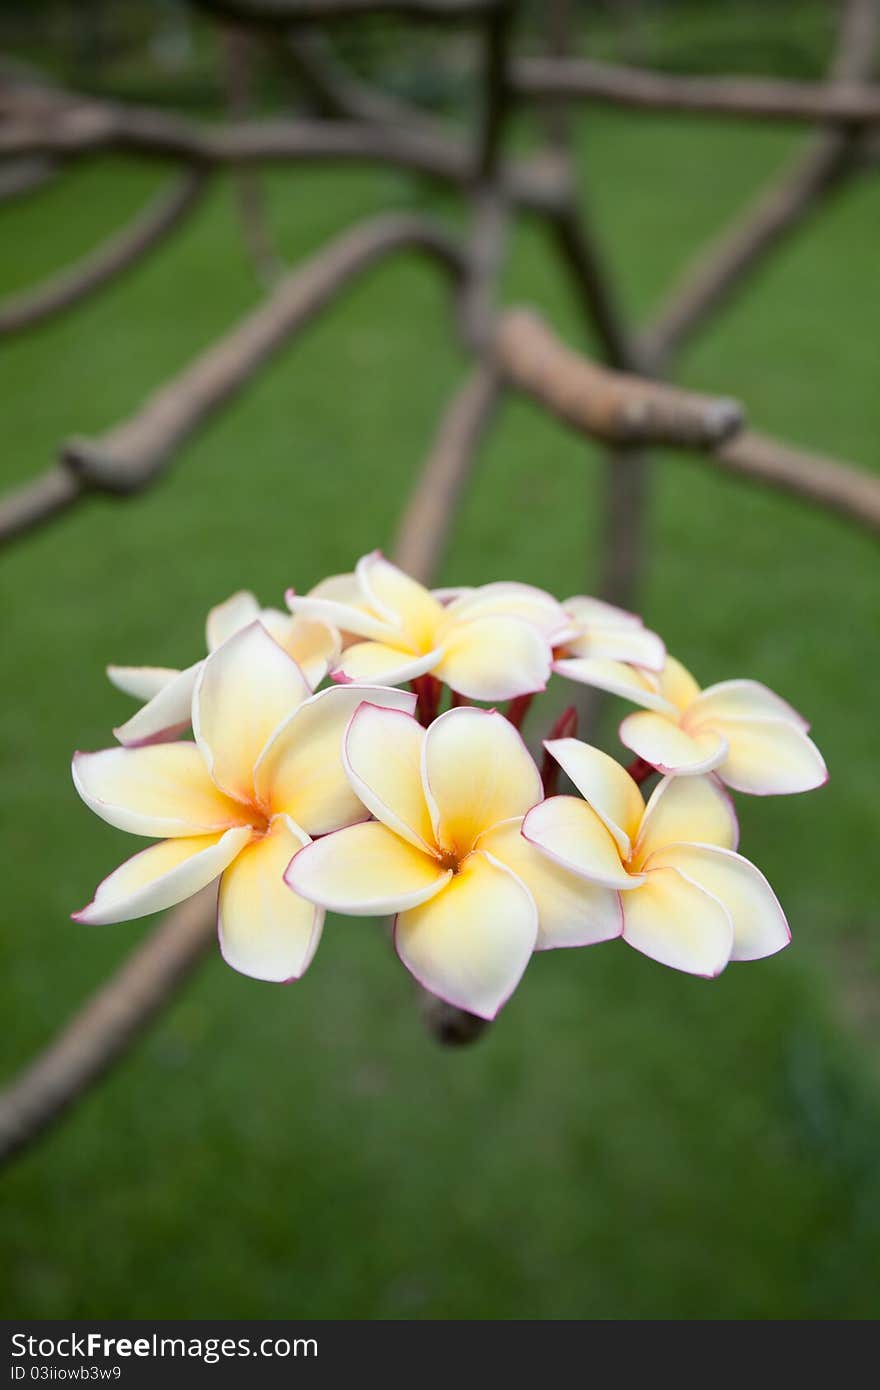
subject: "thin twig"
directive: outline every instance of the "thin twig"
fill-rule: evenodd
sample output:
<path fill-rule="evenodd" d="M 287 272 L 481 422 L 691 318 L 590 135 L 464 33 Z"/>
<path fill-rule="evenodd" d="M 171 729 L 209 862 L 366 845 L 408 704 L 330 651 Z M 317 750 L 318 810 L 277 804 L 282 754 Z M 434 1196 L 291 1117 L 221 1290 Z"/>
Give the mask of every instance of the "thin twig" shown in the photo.
<path fill-rule="evenodd" d="M 258 173 L 249 168 L 242 168 L 235 173 L 236 200 L 243 238 L 259 281 L 264 288 L 271 288 L 283 271 L 283 263 L 274 245 L 269 227 L 264 185 Z M 226 26 L 221 34 L 228 110 L 232 119 L 245 119 L 251 115 L 253 106 L 252 73 L 253 48 L 251 35 L 236 26 Z"/>
<path fill-rule="evenodd" d="M 189 169 L 178 176 L 170 189 L 164 189 L 128 224 L 78 262 L 33 289 L 25 290 L 0 301 L 0 335 L 12 334 L 32 327 L 80 302 L 140 261 L 167 238 L 197 206 L 206 187 L 207 175 L 202 169 Z"/>

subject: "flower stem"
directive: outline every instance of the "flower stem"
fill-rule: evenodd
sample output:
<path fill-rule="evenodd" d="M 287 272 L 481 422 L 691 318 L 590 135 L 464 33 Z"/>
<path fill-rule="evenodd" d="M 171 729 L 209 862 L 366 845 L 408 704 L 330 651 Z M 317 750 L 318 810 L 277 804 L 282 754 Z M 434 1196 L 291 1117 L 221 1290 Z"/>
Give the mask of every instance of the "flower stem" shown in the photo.
<path fill-rule="evenodd" d="M 639 785 L 655 772 L 656 770 L 653 766 L 637 755 L 626 769 L 632 779 Z"/>
<path fill-rule="evenodd" d="M 427 728 L 437 716 L 443 684 L 431 674 L 412 679 L 411 686 L 417 697 L 416 716 L 421 724 Z"/>
<path fill-rule="evenodd" d="M 548 741 L 560 738 L 574 737 L 577 731 L 578 715 L 576 707 L 572 705 L 566 708 L 554 723 L 548 735 Z M 545 798 L 556 794 L 560 768 L 558 764 L 545 748 L 541 769 L 541 776 Z"/>
<path fill-rule="evenodd" d="M 511 700 L 505 712 L 506 718 L 516 729 L 520 729 L 534 698 L 534 692 L 518 696 Z"/>

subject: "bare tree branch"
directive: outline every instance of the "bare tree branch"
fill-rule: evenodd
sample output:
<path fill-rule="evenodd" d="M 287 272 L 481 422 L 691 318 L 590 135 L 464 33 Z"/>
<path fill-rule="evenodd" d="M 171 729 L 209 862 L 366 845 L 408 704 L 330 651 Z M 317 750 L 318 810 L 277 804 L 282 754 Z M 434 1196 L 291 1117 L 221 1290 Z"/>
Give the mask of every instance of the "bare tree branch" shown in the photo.
<path fill-rule="evenodd" d="M 426 583 L 436 574 L 461 494 L 475 461 L 476 454 L 494 416 L 502 389 L 498 373 L 493 366 L 481 362 L 474 368 L 461 388 L 456 392 L 443 415 L 435 438 L 401 520 L 393 552 L 396 563 L 410 574 Z"/>
<path fill-rule="evenodd" d="M 216 939 L 216 887 L 206 889 L 176 908 L 130 954 L 116 973 L 91 997 L 41 1053 L 29 1062 L 0 1096 L 0 1160 L 6 1159 L 33 1142 L 55 1121 L 124 1054 L 155 1015 L 166 1006 Z"/>
<path fill-rule="evenodd" d="M 727 298 L 745 276 L 793 229 L 802 224 L 812 209 L 828 194 L 850 167 L 855 167 L 861 134 L 858 128 L 833 128 L 816 135 L 805 152 L 795 158 L 781 176 L 776 176 L 739 218 L 688 266 L 652 323 L 640 338 L 640 349 L 657 367 L 670 358 Z M 857 84 L 871 74 L 877 48 L 878 0 L 850 0 L 844 8 L 837 50 L 831 69 L 831 82 Z"/>
<path fill-rule="evenodd" d="M 39 157 L 11 161 L 0 167 L 0 203 L 14 200 L 39 191 L 54 180 L 58 173 L 52 160 Z"/>
<path fill-rule="evenodd" d="M 338 60 L 324 34 L 316 28 L 304 26 L 288 32 L 284 37 L 282 53 L 321 115 L 381 126 L 421 127 L 435 135 L 442 134 L 440 124 L 418 107 L 406 103 L 359 79 Z"/>
<path fill-rule="evenodd" d="M 35 288 L 20 292 L 0 302 L 0 335 L 15 333 L 40 323 L 86 298 L 143 258 L 166 239 L 196 207 L 206 186 L 206 173 L 200 169 L 191 169 L 179 175 L 170 190 L 164 189 L 128 224 L 81 260 Z"/>
<path fill-rule="evenodd" d="M 98 439 L 71 439 L 62 446 L 61 457 L 77 486 L 62 485 L 56 471 L 0 501 L 0 539 L 18 535 L 74 504 L 88 488 L 124 495 L 151 485 L 180 443 L 206 418 L 226 405 L 270 355 L 310 323 L 353 278 L 395 251 L 411 248 L 428 254 L 457 279 L 463 274 L 463 258 L 456 242 L 444 230 L 417 216 L 379 216 L 343 234 L 279 282 L 274 293 L 174 379 L 153 395 L 135 415 Z"/>
<path fill-rule="evenodd" d="M 750 430 L 744 430 L 715 450 L 711 460 L 726 470 L 771 486 L 836 512 L 872 532 L 880 533 L 880 477 L 834 459 L 807 452 Z"/>
<path fill-rule="evenodd" d="M 738 118 L 859 125 L 880 121 L 880 90 L 840 84 L 793 82 L 746 77 L 705 78 L 675 75 L 601 63 L 582 58 L 538 58 L 520 59 L 513 68 L 512 81 L 518 95 L 541 100 L 582 99 L 624 107 L 677 112 L 726 115 Z"/>

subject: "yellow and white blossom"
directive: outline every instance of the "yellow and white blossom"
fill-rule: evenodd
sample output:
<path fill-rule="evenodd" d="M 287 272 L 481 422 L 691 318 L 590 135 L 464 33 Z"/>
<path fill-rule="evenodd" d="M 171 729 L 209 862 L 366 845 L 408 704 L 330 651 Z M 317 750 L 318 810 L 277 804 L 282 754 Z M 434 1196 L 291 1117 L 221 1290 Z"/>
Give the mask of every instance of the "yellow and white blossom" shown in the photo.
<path fill-rule="evenodd" d="M 295 856 L 285 877 L 293 891 L 325 908 L 356 915 L 396 913 L 395 944 L 403 963 L 429 991 L 481 1017 L 493 1018 L 519 982 L 534 949 L 591 944 L 621 934 L 618 894 L 601 886 L 592 887 L 537 852 L 520 834 L 524 815 L 543 795 L 537 768 L 514 727 L 500 714 L 463 706 L 443 714 L 426 730 L 406 714 L 365 703 L 357 710 L 346 735 L 343 758 L 350 784 L 376 820 L 337 831 L 307 846 Z"/>
<path fill-rule="evenodd" d="M 794 709 L 767 687 L 753 680 L 727 680 L 701 690 L 691 674 L 675 659 L 668 656 L 661 673 L 638 672 L 641 693 L 635 688 L 628 697 L 650 708 L 628 715 L 620 725 L 620 739 L 632 751 L 663 774 L 690 775 L 713 771 L 734 790 L 760 795 L 798 793 L 823 785 L 828 775 L 822 755 L 807 734 L 809 725 Z"/>
<path fill-rule="evenodd" d="M 304 674 L 258 620 L 228 638 L 200 666 L 193 695 L 192 722 L 195 740 L 75 754 L 72 778 L 81 797 L 104 821 L 131 833 L 161 840 L 126 862 L 99 885 L 93 901 L 74 917 L 80 921 L 99 924 L 136 918 L 180 902 L 220 877 L 218 919 L 221 952 L 229 964 L 242 973 L 266 980 L 283 981 L 299 977 L 309 965 L 320 938 L 324 912 L 286 889 L 282 875 L 291 858 L 310 838 L 364 819 L 367 813 L 349 783 L 341 761 L 342 737 L 354 710 L 364 697 L 398 711 L 412 711 L 415 697 L 399 690 L 330 688 L 314 696 Z"/>
<path fill-rule="evenodd" d="M 296 614 L 332 625 L 357 640 L 347 645 L 331 677 L 341 681 L 370 681 L 396 685 L 430 674 L 470 700 L 503 700 L 543 689 L 550 675 L 551 647 L 539 627 L 519 614 L 475 612 L 465 599 L 447 603 L 385 559 L 378 550 L 360 559 L 354 573 L 335 576 L 321 583 L 307 595 L 287 594 L 288 607 Z"/>
<path fill-rule="evenodd" d="M 341 640 L 337 630 L 323 622 L 294 617 L 279 609 L 261 608 L 255 596 L 247 591 L 239 591 L 209 612 L 206 622 L 206 645 L 210 654 L 230 637 L 255 621 L 259 621 L 279 645 L 296 661 L 312 689 L 316 689 L 341 650 Z M 203 660 L 182 671 L 170 668 L 109 666 L 106 673 L 116 687 L 146 702 L 134 716 L 113 732 L 125 746 L 135 746 L 175 736 L 189 727 L 193 692 Z"/>
<path fill-rule="evenodd" d="M 582 876 L 585 887 L 598 884 L 619 892 L 623 915 L 623 937 L 630 945 L 664 965 L 710 978 L 719 974 L 730 960 L 750 960 L 768 956 L 786 946 L 791 938 L 782 909 L 765 878 L 755 866 L 737 853 L 738 827 L 730 800 L 715 776 L 663 779 L 646 805 L 637 784 L 613 758 L 576 739 L 562 739 L 545 745 L 584 797 L 558 796 L 549 798 L 525 815 L 523 835 L 562 869 Z"/>

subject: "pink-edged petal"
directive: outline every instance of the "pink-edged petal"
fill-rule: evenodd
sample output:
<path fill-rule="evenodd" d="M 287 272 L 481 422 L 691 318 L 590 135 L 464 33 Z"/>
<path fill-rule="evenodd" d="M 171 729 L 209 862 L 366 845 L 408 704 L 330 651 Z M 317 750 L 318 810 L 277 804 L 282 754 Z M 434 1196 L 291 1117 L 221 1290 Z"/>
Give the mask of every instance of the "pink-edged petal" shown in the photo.
<path fill-rule="evenodd" d="M 384 620 L 369 610 L 365 599 L 358 588 L 360 605 L 315 593 L 300 596 L 290 589 L 285 596 L 288 607 L 297 616 L 324 623 L 342 632 L 381 642 L 393 641 L 400 636 L 394 625 Z"/>
<path fill-rule="evenodd" d="M 716 769 L 727 754 L 727 741 L 714 727 L 692 734 L 687 732 L 674 720 L 660 713 L 645 710 L 626 716 L 620 725 L 619 736 L 624 745 L 663 774 L 696 775 Z"/>
<path fill-rule="evenodd" d="M 736 679 L 718 683 L 704 689 L 694 700 L 688 710 L 686 724 L 695 728 L 706 721 L 714 723 L 722 719 L 782 719 L 792 724 L 805 734 L 809 731 L 809 724 L 794 708 L 766 686 L 754 680 Z"/>
<path fill-rule="evenodd" d="M 774 954 L 789 944 L 791 935 L 783 909 L 766 878 L 750 861 L 731 851 L 708 845 L 681 844 L 671 845 L 655 854 L 646 866 L 650 874 L 655 867 L 669 866 L 677 869 L 719 900 L 732 917 L 734 938 L 730 959 L 741 961 L 760 959 Z"/>
<path fill-rule="evenodd" d="M 114 729 L 115 736 L 125 747 L 135 747 L 172 738 L 189 728 L 191 721 L 192 700 L 198 674 L 202 663 L 200 662 L 178 673 L 166 684 L 124 724 Z"/>
<path fill-rule="evenodd" d="M 409 713 L 365 703 L 359 706 L 348 727 L 343 746 L 343 763 L 351 786 L 362 803 L 383 824 L 417 848 L 431 853 L 435 848 L 433 827 L 422 784 L 421 769 L 425 730 Z"/>
<path fill-rule="evenodd" d="M 618 762 L 607 754 L 574 738 L 546 740 L 544 746 L 558 763 L 596 813 L 613 836 L 624 859 L 628 858 L 644 814 L 645 806 L 643 797 L 635 781 Z"/>
<path fill-rule="evenodd" d="M 206 620 L 206 644 L 209 652 L 213 652 L 229 638 L 260 618 L 260 606 L 255 596 L 250 591 L 238 591 L 222 603 L 211 609 Z"/>
<path fill-rule="evenodd" d="M 325 836 L 309 845 L 293 858 L 285 877 L 288 887 L 303 897 L 328 909 L 351 915 L 370 916 L 401 911 L 421 904 L 440 892 L 452 876 L 452 870 L 443 868 L 438 860 L 417 849 L 378 822 L 367 822 L 348 827 Z"/>
<path fill-rule="evenodd" d="M 399 914 L 395 924 L 395 945 L 401 960 L 425 989 L 455 1006 L 486 1019 L 494 1018 L 520 981 L 534 949 L 537 935 L 537 911 L 530 893 L 517 876 L 490 855 L 476 851 L 464 861 L 459 872 L 428 902 Z"/>
<path fill-rule="evenodd" d="M 615 890 L 634 889 L 641 880 L 629 874 L 622 863 L 619 847 L 599 815 L 585 801 L 569 796 L 554 796 L 534 807 L 526 816 L 523 823 L 523 833 L 527 840 L 563 868 L 593 882 Z"/>
<path fill-rule="evenodd" d="M 462 707 L 447 711 L 430 725 L 423 744 L 422 779 L 436 842 L 451 852 L 466 854 L 480 834 L 497 823 L 522 815 L 543 796 L 539 772 L 518 731 L 498 712 Z"/>
<path fill-rule="evenodd" d="M 175 668 L 108 665 L 106 669 L 107 676 L 115 687 L 127 694 L 144 701 L 152 699 L 158 692 L 179 674 L 179 670 Z"/>
<path fill-rule="evenodd" d="M 592 945 L 619 936 L 622 930 L 622 915 L 619 892 L 593 884 L 561 867 L 526 840 L 522 833 L 522 822 L 518 819 L 495 827 L 479 838 L 478 849 L 486 851 L 512 871 L 526 886 L 534 899 L 538 912 L 538 932 L 535 950 Z"/>
<path fill-rule="evenodd" d="M 638 615 L 602 600 L 591 596 L 578 595 L 563 600 L 563 607 L 579 626 L 613 628 L 643 628 L 643 619 Z"/>
<path fill-rule="evenodd" d="M 663 669 L 658 678 L 660 691 L 680 713 L 684 712 L 700 694 L 700 687 L 690 672 L 674 657 L 667 654 Z"/>
<path fill-rule="evenodd" d="M 733 922 L 727 908 L 715 897 L 676 869 L 662 866 L 648 873 L 642 886 L 634 892 L 622 896 L 624 917 L 623 937 L 629 945 L 662 964 L 678 970 L 709 978 L 717 977 L 729 961 L 733 944 Z"/>
<path fill-rule="evenodd" d="M 112 748 L 93 753 L 76 753 L 72 766 L 73 782 L 80 796 L 97 815 L 117 828 L 143 836 L 161 838 L 204 835 L 251 823 L 249 813 L 242 805 L 223 794 L 212 781 L 197 747 L 191 743 L 170 743 L 132 749 Z"/>
<path fill-rule="evenodd" d="M 639 626 L 615 628 L 590 628 L 564 644 L 565 658 L 583 658 L 624 663 L 657 672 L 662 669 L 665 659 L 665 647 L 658 635 L 647 629 Z"/>
<path fill-rule="evenodd" d="M 285 813 L 312 835 L 320 835 L 366 818 L 368 813 L 349 782 L 342 759 L 343 741 L 348 724 L 361 702 L 412 713 L 417 699 L 411 692 L 375 687 L 338 686 L 326 689 L 307 700 L 275 732 L 254 769 L 255 791 L 260 804 L 273 814 Z"/>
<path fill-rule="evenodd" d="M 494 582 L 462 593 L 449 603 L 445 611 L 448 618 L 457 621 L 488 616 L 517 616 L 537 627 L 550 640 L 555 642 L 571 628 L 571 621 L 560 603 L 548 593 L 533 586 L 517 582 Z"/>
<path fill-rule="evenodd" d="M 196 836 L 161 841 L 136 854 L 112 873 L 98 886 L 93 901 L 72 916 L 76 921 L 96 925 L 131 920 L 168 908 L 188 898 L 215 880 L 247 845 L 252 835 L 250 827 L 226 830 L 222 835 Z"/>
<path fill-rule="evenodd" d="M 358 581 L 371 609 L 405 636 L 408 644 L 419 650 L 436 646 L 435 635 L 444 614 L 443 607 L 430 591 L 384 557 L 380 551 L 375 551 L 361 558 L 356 567 Z"/>
<path fill-rule="evenodd" d="M 735 790 L 756 795 L 792 794 L 811 790 L 823 785 L 828 779 L 827 767 L 819 750 L 809 737 L 787 720 L 743 720 L 724 719 L 715 722 L 728 741 L 728 754 L 718 767 L 718 775 Z"/>
<path fill-rule="evenodd" d="M 312 959 L 320 940 L 324 917 L 323 909 L 291 892 L 283 878 L 288 865 L 310 838 L 286 816 L 276 816 L 271 823 L 268 833 L 247 846 L 222 876 L 218 902 L 218 932 L 221 955 L 234 970 L 253 978 L 274 982 L 285 982 L 302 977 Z"/>
<path fill-rule="evenodd" d="M 649 674 L 619 661 L 589 657 L 563 658 L 554 660 L 552 670 L 561 676 L 611 693 L 650 709 L 670 714 L 674 713 L 674 708 L 659 692 Z"/>
<path fill-rule="evenodd" d="M 374 683 L 395 685 L 415 679 L 433 669 L 441 656 L 440 649 L 421 654 L 412 654 L 381 642 L 365 641 L 353 644 L 344 650 L 331 673 L 331 678 L 336 682 Z"/>
<path fill-rule="evenodd" d="M 451 624 L 442 634 L 443 656 L 432 669 L 436 676 L 468 699 L 491 701 L 513 698 L 518 695 L 543 690 L 550 676 L 552 652 L 548 641 L 538 628 L 518 617 L 497 616 L 476 618 Z"/>
<path fill-rule="evenodd" d="M 357 576 L 354 572 L 345 572 L 326 577 L 308 591 L 308 598 L 323 598 L 355 607 L 363 607 L 365 602 L 364 595 Z M 297 593 L 294 589 L 289 589 L 288 593 L 293 596 Z"/>
<path fill-rule="evenodd" d="M 258 621 L 232 636 L 206 660 L 198 676 L 193 701 L 193 733 L 214 779 L 228 794 L 246 801 L 254 796 L 254 767 L 275 729 L 312 694 L 307 682 L 294 661 L 281 649 Z"/>
<path fill-rule="evenodd" d="M 651 855 L 668 844 L 681 842 L 709 844 L 730 850 L 738 848 L 739 828 L 732 800 L 715 775 L 696 778 L 665 778 L 654 790 L 648 802 L 633 854 L 633 868 L 640 868 Z"/>

